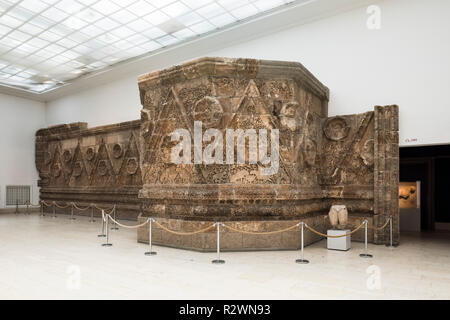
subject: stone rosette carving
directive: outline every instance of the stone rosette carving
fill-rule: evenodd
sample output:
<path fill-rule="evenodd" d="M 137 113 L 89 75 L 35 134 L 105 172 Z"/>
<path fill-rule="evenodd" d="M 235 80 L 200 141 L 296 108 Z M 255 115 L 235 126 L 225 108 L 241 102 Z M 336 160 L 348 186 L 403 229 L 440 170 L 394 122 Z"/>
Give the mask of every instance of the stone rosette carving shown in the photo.
<path fill-rule="evenodd" d="M 86 151 L 86 158 L 88 161 L 92 161 L 95 157 L 96 153 L 94 147 L 88 147 Z"/>
<path fill-rule="evenodd" d="M 100 160 L 98 164 L 98 165 L 97 169 L 100 176 L 105 176 L 108 172 L 108 168 L 106 160 Z"/>
<path fill-rule="evenodd" d="M 65 163 L 69 163 L 72 159 L 72 152 L 69 150 L 64 150 L 62 157 L 62 158 Z"/>
<path fill-rule="evenodd" d="M 121 158 L 123 154 L 123 148 L 121 144 L 115 143 L 112 150 L 113 156 L 116 160 L 117 159 Z"/>
<path fill-rule="evenodd" d="M 324 126 L 324 132 L 326 137 L 331 140 L 335 141 L 339 141 L 344 139 L 348 136 L 350 129 L 350 127 L 346 119 L 342 117 L 332 117 L 334 118 L 329 118 L 326 122 Z"/>
<path fill-rule="evenodd" d="M 75 162 L 72 173 L 74 177 L 78 177 L 81 176 L 82 172 L 82 165 L 81 161 L 76 161 L 78 162 Z"/>
<path fill-rule="evenodd" d="M 130 175 L 134 175 L 136 174 L 139 167 L 138 161 L 137 158 L 129 158 L 127 161 L 126 166 L 127 174 Z"/>

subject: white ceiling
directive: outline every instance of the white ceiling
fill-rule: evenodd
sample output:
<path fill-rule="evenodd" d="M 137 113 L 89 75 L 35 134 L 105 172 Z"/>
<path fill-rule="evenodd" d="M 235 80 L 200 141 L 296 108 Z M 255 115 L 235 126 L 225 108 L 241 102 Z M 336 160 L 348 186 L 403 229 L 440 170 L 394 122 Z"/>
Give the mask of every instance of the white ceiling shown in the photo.
<path fill-rule="evenodd" d="M 68 84 L 83 75 L 93 73 L 123 61 L 156 51 L 161 48 L 180 43 L 260 15 L 275 8 L 282 7 L 295 0 L 39 0 L 0 0 L 0 85 L 12 87 L 34 93 L 46 93 Z"/>
<path fill-rule="evenodd" d="M 4 24 L 6 17 L 12 16 L 11 8 L 17 8 L 27 2 L 47 7 L 29 19 L 31 23 L 34 18 L 41 18 L 45 11 L 52 8 L 60 10 L 58 3 L 79 4 L 93 11 L 98 11 L 93 6 L 106 0 L 0 0 L 0 93 L 46 102 L 89 88 L 126 77 L 153 71 L 194 58 L 206 55 L 210 52 L 285 29 L 295 25 L 299 25 L 373 3 L 373 0 L 238 0 L 145 0 L 155 8 L 154 12 L 168 13 L 167 9 L 170 4 L 179 3 L 192 6 L 187 13 L 169 19 L 167 24 L 151 25 L 147 31 L 157 28 L 166 33 L 158 38 L 151 38 L 144 32 L 137 32 L 133 35 L 147 37 L 145 45 L 156 44 L 157 49 L 128 57 L 121 57 L 128 50 L 113 49 L 114 53 L 95 60 L 105 47 L 110 48 L 119 43 L 133 42 L 131 49 L 144 47 L 140 41 L 135 42 L 134 36 L 123 38 L 99 48 L 97 42 L 104 43 L 100 38 L 102 34 L 95 35 L 87 33 L 88 40 L 71 48 L 64 47 L 65 39 L 72 40 L 69 36 L 83 34 L 81 30 L 105 19 L 110 19 L 115 22 L 113 15 L 124 11 L 137 17 L 134 21 L 145 20 L 135 14 L 125 3 L 136 4 L 145 2 L 141 0 L 109 0 L 108 3 L 119 4 L 116 13 L 97 12 L 103 17 L 59 38 L 47 45 L 54 49 L 58 45 L 66 49 L 32 66 L 34 57 L 39 57 L 38 52 L 28 54 L 24 57 L 15 54 L 21 45 L 16 42 L 16 47 L 4 50 L 12 45 L 3 39 L 12 39 L 11 35 L 15 30 L 26 34 L 26 22 L 11 28 Z M 215 19 L 205 13 L 208 5 L 218 5 L 227 12 L 218 15 L 235 17 L 233 4 L 239 8 L 250 5 L 260 12 L 241 19 L 202 33 L 198 32 L 193 37 L 181 39 L 175 36 L 172 28 L 180 28 L 180 17 L 197 13 L 202 19 L 202 23 L 212 23 Z M 43 31 L 55 33 L 54 27 L 68 28 L 63 22 L 73 18 L 82 19 L 75 14 L 71 14 Z M 68 61 L 64 61 L 53 67 L 44 63 L 48 60 L 59 60 L 71 55 L 73 51 L 77 56 Z M 125 23 L 103 33 L 105 35 L 126 27 L 133 30 L 129 24 Z M 163 46 L 161 38 L 165 39 L 169 35 L 177 39 L 173 43 Z M 22 77 L 21 82 L 9 83 L 4 81 L 14 76 Z M 12 65 L 22 69 L 5 69 L 16 73 L 8 77 L 4 69 Z M 60 73 L 59 68 L 71 66 L 71 60 L 75 68 Z M 90 51 L 86 53 L 75 53 L 79 46 Z M 46 86 L 43 90 L 32 90 L 31 85 Z M 40 33 L 24 40 L 24 45 L 28 41 L 39 38 Z M 135 11 L 144 17 L 153 13 Z M 263 3 L 272 8 L 263 11 Z M 193 30 L 184 21 L 185 29 Z M 36 74 L 29 75 L 29 70 L 35 70 Z M 202 14 L 196 11 L 201 9 L 206 10 Z M 114 61 L 107 60 L 114 57 L 119 59 Z M 95 61 L 82 59 L 92 57 Z M 13 58 L 10 63 L 5 57 Z M 6 4 L 12 5 L 6 9 Z M 48 49 L 44 47 L 40 51 Z M 8 31 L 5 35 L 3 30 Z M 196 8 L 194 2 L 198 4 Z"/>

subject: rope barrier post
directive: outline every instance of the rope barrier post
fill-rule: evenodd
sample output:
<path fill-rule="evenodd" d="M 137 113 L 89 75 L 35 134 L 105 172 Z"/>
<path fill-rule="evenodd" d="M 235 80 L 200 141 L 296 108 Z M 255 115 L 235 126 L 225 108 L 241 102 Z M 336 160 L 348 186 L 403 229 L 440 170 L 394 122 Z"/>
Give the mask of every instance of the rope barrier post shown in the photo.
<path fill-rule="evenodd" d="M 17 215 L 19 212 L 19 207 L 18 200 L 16 200 L 16 207 L 15 214 Z"/>
<path fill-rule="evenodd" d="M 368 246 L 367 242 L 368 230 L 368 221 L 366 220 L 364 221 L 365 229 L 365 252 L 361 254 L 360 253 L 360 257 L 367 258 L 372 258 L 373 256 L 374 255 L 368 254 Z"/>
<path fill-rule="evenodd" d="M 44 205 L 43 201 L 40 201 L 40 216 L 45 216 L 44 209 Z"/>
<path fill-rule="evenodd" d="M 29 208 L 29 200 L 26 204 L 26 214 L 29 215 L 30 215 Z"/>
<path fill-rule="evenodd" d="M 393 216 L 391 215 L 389 219 L 390 231 L 390 240 L 389 244 L 386 244 L 387 247 L 392 249 L 396 247 L 393 244 Z"/>
<path fill-rule="evenodd" d="M 149 226 L 149 251 L 144 253 L 146 254 L 145 255 L 149 256 L 158 254 L 157 253 L 157 252 L 152 251 L 152 226 L 153 218 L 149 218 L 148 220 Z"/>
<path fill-rule="evenodd" d="M 74 217 L 74 204 L 75 203 L 71 202 L 71 218 L 69 219 L 73 220 L 77 219 Z"/>
<path fill-rule="evenodd" d="M 106 243 L 102 244 L 102 246 L 109 247 L 113 245 L 110 243 L 109 242 L 109 216 L 111 215 L 107 214 L 106 217 Z M 101 211 L 104 213 L 104 210 Z"/>
<path fill-rule="evenodd" d="M 56 204 L 54 200 L 53 203 L 53 214 L 52 218 L 55 219 L 56 217 Z"/>
<path fill-rule="evenodd" d="M 116 204 L 114 204 L 113 211 L 113 220 L 114 218 L 113 227 L 112 225 L 111 230 L 117 230 L 119 229 L 116 222 L 115 223 L 116 219 Z"/>
<path fill-rule="evenodd" d="M 212 261 L 213 264 L 224 264 L 225 262 L 225 261 L 220 259 L 220 227 L 221 223 L 219 222 L 218 222 L 214 224 L 217 228 L 217 259 L 213 260 Z"/>
<path fill-rule="evenodd" d="M 296 260 L 295 262 L 299 264 L 308 264 L 309 262 L 309 260 L 304 259 L 304 227 L 305 223 L 303 222 L 300 223 L 301 227 L 301 258 Z"/>
<path fill-rule="evenodd" d="M 95 222 L 93 213 L 94 209 L 94 205 L 92 203 L 90 204 L 91 212 L 89 223 L 90 222 L 92 223 Z"/>
<path fill-rule="evenodd" d="M 105 232 L 105 225 L 104 214 L 104 210 L 102 210 L 102 227 L 101 234 L 98 235 L 98 237 L 106 237 Z"/>

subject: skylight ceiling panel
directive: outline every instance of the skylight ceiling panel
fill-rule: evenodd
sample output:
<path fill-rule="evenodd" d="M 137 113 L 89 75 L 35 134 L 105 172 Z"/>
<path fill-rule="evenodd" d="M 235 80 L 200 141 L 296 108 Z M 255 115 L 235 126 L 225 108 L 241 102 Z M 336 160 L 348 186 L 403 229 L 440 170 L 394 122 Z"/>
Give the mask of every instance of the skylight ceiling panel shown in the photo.
<path fill-rule="evenodd" d="M 26 0 L 18 1 L 0 0 L 0 62 L 0 83 L 36 92 L 43 92 L 57 87 L 84 74 L 160 49 L 238 22 L 293 0 L 112 0 Z"/>
<path fill-rule="evenodd" d="M 21 1 L 18 5 L 18 7 L 35 13 L 39 13 L 43 11 L 49 7 L 49 4 L 46 3 L 42 1 L 30 0 L 23 0 L 25 1 Z"/>

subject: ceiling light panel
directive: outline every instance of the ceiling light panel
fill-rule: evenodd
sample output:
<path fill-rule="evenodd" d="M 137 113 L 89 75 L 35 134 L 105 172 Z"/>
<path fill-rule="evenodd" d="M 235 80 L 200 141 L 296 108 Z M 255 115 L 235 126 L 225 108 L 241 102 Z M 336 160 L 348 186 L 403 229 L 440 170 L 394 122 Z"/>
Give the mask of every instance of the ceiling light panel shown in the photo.
<path fill-rule="evenodd" d="M 0 0 L 0 84 L 36 93 L 47 92 L 64 85 L 85 74 L 103 69 L 117 63 L 149 53 L 164 47 L 176 44 L 259 15 L 265 12 L 292 2 L 294 0 L 39 0 Z"/>

